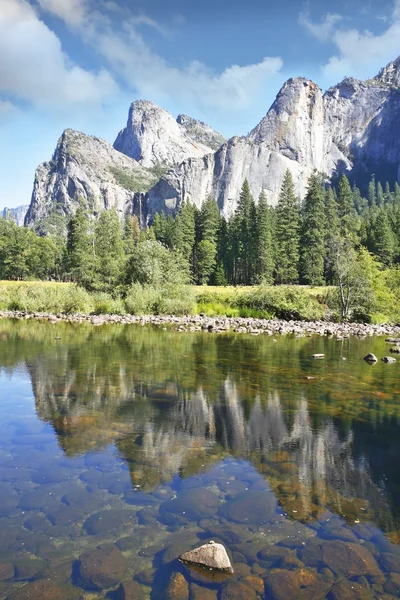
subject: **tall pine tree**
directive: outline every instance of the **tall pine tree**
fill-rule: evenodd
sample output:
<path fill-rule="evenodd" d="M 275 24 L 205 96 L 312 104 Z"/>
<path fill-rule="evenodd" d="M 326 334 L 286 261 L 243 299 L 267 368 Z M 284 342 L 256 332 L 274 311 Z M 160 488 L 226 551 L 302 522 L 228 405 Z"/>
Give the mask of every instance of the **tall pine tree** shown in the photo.
<path fill-rule="evenodd" d="M 258 281 L 269 285 L 273 283 L 274 263 L 273 242 L 272 235 L 271 210 L 268 205 L 266 193 L 263 190 L 260 194 L 256 214 L 256 245 L 257 273 Z"/>
<path fill-rule="evenodd" d="M 299 249 L 300 243 L 299 239 L 300 217 L 299 201 L 295 193 L 292 176 L 289 170 L 287 170 L 284 177 L 276 210 L 276 271 L 278 283 L 287 284 L 294 284 L 299 282 Z"/>
<path fill-rule="evenodd" d="M 304 203 L 301 244 L 302 251 L 301 256 L 301 271 L 304 282 L 310 285 L 318 286 L 324 284 L 324 267 L 325 245 L 325 204 L 324 200 L 325 192 L 321 176 L 317 174 L 313 174 L 310 179 L 308 189 Z"/>

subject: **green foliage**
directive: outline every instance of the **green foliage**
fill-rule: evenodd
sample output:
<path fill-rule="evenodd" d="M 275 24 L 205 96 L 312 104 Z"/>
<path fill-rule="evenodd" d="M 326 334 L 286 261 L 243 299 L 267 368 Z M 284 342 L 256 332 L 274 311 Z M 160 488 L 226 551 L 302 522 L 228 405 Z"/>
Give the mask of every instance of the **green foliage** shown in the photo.
<path fill-rule="evenodd" d="M 157 288 L 148 284 L 134 283 L 128 290 L 124 299 L 125 308 L 128 313 L 137 315 L 144 314 L 169 314 L 177 315 L 192 314 L 194 306 L 194 296 L 192 290 L 187 286 L 169 284 L 162 288 Z"/>
<path fill-rule="evenodd" d="M 295 194 L 293 180 L 290 171 L 287 170 L 283 181 L 276 211 L 276 259 L 277 281 L 281 283 L 291 284 L 298 283 L 299 277 L 299 263 L 300 241 L 299 237 L 300 217 L 299 203 Z"/>
<path fill-rule="evenodd" d="M 325 314 L 324 307 L 319 304 L 318 300 L 301 287 L 287 286 L 271 287 L 261 286 L 239 296 L 237 302 L 237 307 L 244 307 L 253 309 L 259 313 L 266 313 L 272 317 L 283 319 L 310 320 L 317 320 L 323 318 Z"/>
<path fill-rule="evenodd" d="M 264 192 L 260 192 L 258 204 L 256 211 L 256 247 L 255 256 L 257 268 L 256 269 L 256 278 L 258 281 L 268 285 L 273 282 L 274 264 L 273 232 L 272 227 L 272 216 L 271 211 L 268 205 L 267 198 Z"/>
<path fill-rule="evenodd" d="M 114 166 L 110 166 L 109 169 L 113 176 L 117 184 L 126 189 L 133 192 L 146 192 L 155 183 L 155 179 L 149 179 L 145 177 L 139 175 L 119 168 Z"/>
<path fill-rule="evenodd" d="M 143 285 L 149 285 L 157 288 L 161 288 L 168 284 L 177 285 L 184 285 L 189 283 L 189 271 L 186 262 L 180 253 L 167 248 L 157 241 L 146 241 L 137 245 L 127 266 L 127 283 L 139 283 Z"/>
<path fill-rule="evenodd" d="M 304 203 L 303 218 L 301 241 L 301 270 L 303 279 L 306 284 L 319 286 L 324 284 L 324 265 L 326 230 L 325 213 L 325 194 L 321 177 L 314 173 L 310 179 L 308 190 Z"/>
<path fill-rule="evenodd" d="M 121 298 L 113 298 L 111 295 L 104 292 L 97 292 L 92 295 L 93 305 L 93 313 L 97 315 L 104 314 L 117 314 L 121 315 L 126 313 L 125 304 Z"/>
<path fill-rule="evenodd" d="M 198 282 L 202 285 L 207 284 L 214 269 L 216 262 L 216 256 L 217 248 L 216 243 L 208 239 L 204 239 L 199 242 L 197 246 L 197 264 Z"/>
<path fill-rule="evenodd" d="M 114 292 L 120 283 L 122 283 L 125 264 L 125 256 L 123 243 L 121 226 L 115 210 L 110 210 L 102 212 L 95 225 L 94 244 L 94 258 L 95 274 L 91 283 L 88 287 L 101 291 Z"/>
<path fill-rule="evenodd" d="M 83 313 L 87 314 L 92 312 L 94 304 L 90 294 L 78 286 L 72 285 L 45 286 L 39 283 L 23 283 L 19 284 L 9 285 L 0 284 L 0 310 L 8 310 L 33 312 L 62 313 Z"/>

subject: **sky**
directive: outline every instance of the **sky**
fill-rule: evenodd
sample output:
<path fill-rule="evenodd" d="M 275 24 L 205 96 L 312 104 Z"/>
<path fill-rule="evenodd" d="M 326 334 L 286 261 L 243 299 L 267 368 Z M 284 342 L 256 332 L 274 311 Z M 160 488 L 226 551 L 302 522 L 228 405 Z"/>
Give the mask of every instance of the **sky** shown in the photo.
<path fill-rule="evenodd" d="M 400 0 L 305 0 L 113 0 L 0 0 L 0 208 L 29 204 L 37 165 L 51 157 L 63 129 L 72 128 L 103 138 L 112 143 L 126 122 L 129 105 L 133 100 L 143 98 L 160 105 L 176 116 L 181 113 L 203 120 L 227 137 L 247 134 L 266 114 L 280 88 L 288 78 L 302 76 L 313 80 L 324 90 L 348 76 L 365 79 L 375 75 L 381 68 L 400 54 Z"/>

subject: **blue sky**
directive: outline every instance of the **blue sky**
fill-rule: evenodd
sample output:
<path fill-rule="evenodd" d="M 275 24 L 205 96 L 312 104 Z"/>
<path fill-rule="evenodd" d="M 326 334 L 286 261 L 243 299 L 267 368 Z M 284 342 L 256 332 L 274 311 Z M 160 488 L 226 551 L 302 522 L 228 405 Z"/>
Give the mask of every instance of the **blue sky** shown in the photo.
<path fill-rule="evenodd" d="M 300 75 L 312 79 L 324 90 L 347 76 L 363 79 L 375 75 L 380 68 L 400 54 L 400 0 L 338 0 L 333 3 L 325 0 L 237 0 L 137 0 L 0 0 L 0 207 L 29 204 L 36 165 L 50 158 L 59 136 L 67 126 L 113 141 L 118 132 L 125 124 L 129 105 L 133 99 L 144 98 L 156 102 L 174 114 L 185 113 L 205 121 L 226 136 L 245 134 L 257 124 L 267 111 L 285 80 Z"/>

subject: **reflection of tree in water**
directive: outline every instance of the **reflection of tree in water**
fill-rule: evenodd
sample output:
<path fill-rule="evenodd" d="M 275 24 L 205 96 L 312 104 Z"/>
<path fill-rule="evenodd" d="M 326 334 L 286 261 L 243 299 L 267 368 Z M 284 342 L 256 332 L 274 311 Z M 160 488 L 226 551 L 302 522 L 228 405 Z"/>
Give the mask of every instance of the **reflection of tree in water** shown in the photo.
<path fill-rule="evenodd" d="M 375 456 L 375 440 L 386 433 L 387 418 L 376 419 L 375 429 L 355 417 L 344 419 L 335 409 L 334 393 L 341 396 L 338 401 L 342 407 L 344 394 L 355 396 L 355 387 L 351 377 L 333 385 L 332 380 L 320 381 L 306 393 L 302 373 L 314 348 L 307 338 L 296 341 L 296 352 L 288 339 L 274 345 L 260 338 L 179 335 L 165 332 L 115 326 L 102 331 L 91 328 L 63 328 L 61 332 L 62 343 L 55 342 L 54 329 L 48 325 L 25 323 L 4 329 L 10 351 L 3 355 L 0 347 L 0 363 L 11 369 L 23 362 L 31 376 L 38 416 L 51 423 L 65 452 L 70 456 L 114 444 L 128 463 L 133 482 L 149 490 L 178 473 L 184 477 L 206 470 L 209 465 L 229 454 L 250 460 L 268 480 L 288 513 L 299 518 L 308 518 L 319 514 L 323 506 L 332 506 L 334 510 L 351 518 L 367 506 L 363 499 L 369 499 L 387 523 L 386 528 L 392 527 L 390 514 L 373 481 L 380 483 L 385 458 L 380 455 L 380 465 Z M 398 474 L 391 471 L 392 480 L 386 482 L 388 498 L 395 493 Z M 359 401 L 349 407 L 359 411 L 363 406 Z M 396 449 L 396 438 L 393 431 L 389 442 Z M 380 410 L 390 410 L 390 403 L 381 403 Z"/>

